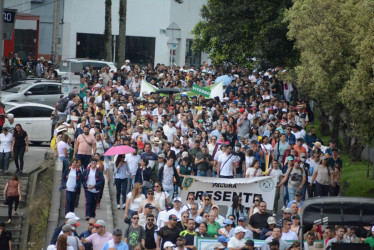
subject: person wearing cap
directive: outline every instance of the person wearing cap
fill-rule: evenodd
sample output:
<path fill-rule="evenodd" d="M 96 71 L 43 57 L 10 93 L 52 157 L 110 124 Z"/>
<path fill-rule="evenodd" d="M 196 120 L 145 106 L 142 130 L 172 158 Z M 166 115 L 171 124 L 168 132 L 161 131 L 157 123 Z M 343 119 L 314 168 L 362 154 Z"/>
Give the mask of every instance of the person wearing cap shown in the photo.
<path fill-rule="evenodd" d="M 292 147 L 296 150 L 298 157 L 299 155 L 299 158 L 302 153 L 307 154 L 308 154 L 307 147 L 304 143 L 304 139 L 303 138 L 299 138 L 296 140 L 296 144 Z"/>
<path fill-rule="evenodd" d="M 83 175 L 82 184 L 85 191 L 86 202 L 85 209 L 86 207 L 85 212 L 86 219 L 87 221 L 89 217 L 95 218 L 96 216 L 96 206 L 100 189 L 104 182 L 104 179 L 103 174 L 101 170 L 97 168 L 97 161 L 94 157 L 90 161 L 90 165 L 88 166 L 86 170 L 84 170 Z"/>
<path fill-rule="evenodd" d="M 12 232 L 7 230 L 6 229 L 6 225 L 4 222 L 0 222 L 0 249 L 5 250 L 10 250 L 12 245 Z"/>
<path fill-rule="evenodd" d="M 173 215 L 177 216 L 179 222 L 182 218 L 182 201 L 181 197 L 175 197 L 173 200 L 173 207 L 169 212 L 168 210 L 168 215 Z"/>
<path fill-rule="evenodd" d="M 139 218 L 140 220 L 139 214 L 135 213 L 131 215 L 131 223 L 130 225 L 125 232 L 124 236 L 125 240 L 124 241 L 128 244 L 129 248 L 129 249 L 133 249 L 139 244 L 144 247 L 145 243 L 145 236 L 146 238 L 144 227 L 140 225 L 139 224 Z"/>
<path fill-rule="evenodd" d="M 289 167 L 284 177 L 281 182 L 276 186 L 279 187 L 285 183 L 287 180 L 288 182 L 287 188 L 288 192 L 288 200 L 294 200 L 296 191 L 300 191 L 304 188 L 303 187 L 306 182 L 306 173 L 304 169 L 300 168 L 300 160 L 296 159 L 294 159 L 293 163 L 293 167 Z"/>
<path fill-rule="evenodd" d="M 246 241 L 244 238 L 245 234 L 247 230 L 240 226 L 239 226 L 234 229 L 235 231 L 235 236 L 231 237 L 229 242 L 228 243 L 228 249 L 231 250 L 235 250 L 239 249 L 243 246 L 245 245 Z"/>
<path fill-rule="evenodd" d="M 310 185 L 316 181 L 315 184 L 315 196 L 328 196 L 330 191 L 330 187 L 334 180 L 334 176 L 330 173 L 333 171 L 328 164 L 328 159 L 326 156 L 322 156 L 321 159 L 320 163 L 314 170 L 312 180 Z"/>
<path fill-rule="evenodd" d="M 325 150 L 325 154 L 329 154 L 327 155 L 332 156 L 333 149 L 337 148 L 336 144 L 337 146 L 337 144 L 335 139 L 330 139 L 329 144 L 329 145 Z"/>
<path fill-rule="evenodd" d="M 94 224 L 96 224 L 96 219 L 94 218 L 89 218 L 88 222 L 87 223 L 87 230 L 83 232 L 79 235 L 79 239 L 83 238 L 87 238 L 88 237 L 92 234 L 93 234 Z M 92 244 L 88 243 L 83 244 L 85 250 L 89 250 L 92 249 Z"/>
<path fill-rule="evenodd" d="M 77 234 L 76 230 L 79 225 L 80 227 L 80 225 L 75 218 L 72 218 L 67 221 L 66 225 L 63 226 L 61 231 L 59 235 L 64 234 L 67 236 L 67 244 L 73 248 L 75 250 L 82 250 L 85 248 L 84 247 L 81 241 L 77 236 Z"/>
<path fill-rule="evenodd" d="M 268 226 L 262 229 L 261 232 L 260 236 L 260 240 L 264 240 L 271 235 L 274 228 L 275 227 L 277 222 L 276 221 L 275 217 L 271 216 L 269 218 L 268 216 L 267 222 Z"/>
<path fill-rule="evenodd" d="M 226 248 L 222 243 L 218 242 L 213 246 L 213 248 L 214 250 L 225 249 Z"/>
<path fill-rule="evenodd" d="M 169 242 L 176 243 L 176 241 L 180 233 L 180 231 L 176 226 L 178 219 L 178 218 L 175 214 L 171 214 L 169 217 L 169 221 L 167 225 L 160 228 L 159 233 L 158 231 L 158 236 L 156 244 L 157 245 L 157 249 L 163 249 L 165 243 L 169 241 Z"/>
<path fill-rule="evenodd" d="M 220 216 L 219 210 L 219 206 L 214 204 L 213 204 L 211 208 L 212 209 L 210 210 L 215 212 L 217 216 L 216 221 L 217 222 L 221 225 L 224 223 L 225 217 L 224 218 L 221 214 Z"/>
<path fill-rule="evenodd" d="M 13 135 L 16 123 L 15 125 L 14 120 L 14 115 L 10 113 L 9 112 L 6 116 L 7 118 L 4 123 L 3 128 L 7 128 L 8 129 L 8 133 L 12 134 Z"/>
<path fill-rule="evenodd" d="M 50 244 L 55 245 L 58 237 L 60 234 L 64 225 L 66 225 L 69 219 L 74 219 L 79 220 L 80 218 L 76 216 L 77 215 L 73 212 L 70 212 L 65 215 L 65 219 L 64 223 L 61 224 L 56 227 L 53 234 L 51 239 Z"/>
<path fill-rule="evenodd" d="M 282 227 L 283 223 L 283 220 L 286 219 L 291 220 L 292 215 L 292 211 L 291 208 L 286 208 L 283 210 L 283 214 L 282 218 L 279 219 L 276 224 L 277 226 Z"/>
<path fill-rule="evenodd" d="M 137 214 L 139 214 L 139 220 L 138 224 L 143 227 L 146 225 L 148 216 L 149 214 L 153 214 L 151 213 L 157 208 L 151 203 L 146 203 L 144 207 L 144 209 L 140 207 L 139 208 L 142 212 Z"/>
<path fill-rule="evenodd" d="M 8 173 L 9 164 L 11 152 L 13 151 L 12 142 L 13 144 L 13 136 L 12 134 L 8 132 L 8 128 L 7 127 L 3 127 L 2 129 L 2 133 L 0 135 L 0 172 L 3 173 Z"/>
<path fill-rule="evenodd" d="M 286 250 L 289 248 L 289 244 L 285 241 L 281 239 L 282 234 L 282 230 L 281 227 L 276 226 L 273 230 L 271 236 L 267 237 L 262 248 L 262 250 L 271 250 L 273 249 Z"/>
<path fill-rule="evenodd" d="M 129 248 L 128 246 L 122 239 L 123 234 L 121 229 L 120 228 L 117 228 L 113 231 L 112 235 L 113 239 L 105 243 L 102 249 L 103 250 L 109 250 L 114 248 L 117 250 L 128 250 Z"/>
<path fill-rule="evenodd" d="M 235 230 L 234 226 L 234 222 L 230 219 L 225 219 L 221 225 L 224 226 L 218 230 L 219 235 L 226 236 L 224 237 L 230 238 L 229 235 L 235 234 L 234 231 Z"/>
<path fill-rule="evenodd" d="M 333 243 L 350 243 L 349 241 L 344 238 L 345 230 L 346 229 L 342 226 L 338 226 L 336 227 L 335 228 L 335 237 L 328 241 L 325 247 L 326 250 L 330 250 L 332 246 Z M 370 243 L 370 245 L 372 249 L 372 245 Z M 365 242 L 366 244 L 366 239 Z"/>
<path fill-rule="evenodd" d="M 106 224 L 104 220 L 97 220 L 94 226 L 96 230 L 96 233 L 93 234 L 86 238 L 81 238 L 82 243 L 91 243 L 93 247 L 93 250 L 101 250 L 106 242 L 113 239 L 113 238 L 112 234 L 106 231 Z"/>
<path fill-rule="evenodd" d="M 167 250 L 174 250 L 174 248 L 176 245 L 169 241 L 166 241 L 164 244 L 164 248 L 162 249 Z M 156 248 L 159 249 L 161 248 Z"/>
<path fill-rule="evenodd" d="M 175 207 L 173 205 L 172 203 L 166 203 L 165 208 L 165 209 L 160 212 L 157 217 L 157 221 L 156 224 L 158 228 L 158 230 L 162 227 L 163 227 L 168 224 L 169 216 L 168 212 Z"/>

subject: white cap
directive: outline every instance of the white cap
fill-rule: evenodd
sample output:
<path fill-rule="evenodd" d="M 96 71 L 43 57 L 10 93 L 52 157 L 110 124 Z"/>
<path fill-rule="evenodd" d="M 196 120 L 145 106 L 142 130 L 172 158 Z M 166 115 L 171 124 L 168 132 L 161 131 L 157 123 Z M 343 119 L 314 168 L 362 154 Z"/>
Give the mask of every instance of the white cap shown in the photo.
<path fill-rule="evenodd" d="M 97 84 L 96 83 L 95 88 L 100 88 L 101 86 L 101 84 Z"/>
<path fill-rule="evenodd" d="M 9 118 L 14 118 L 14 115 L 10 113 L 8 113 L 7 116 Z"/>
<path fill-rule="evenodd" d="M 172 242 L 168 241 L 167 240 L 164 244 L 164 248 L 169 247 L 175 247 L 175 246 Z"/>
<path fill-rule="evenodd" d="M 239 233 L 244 232 L 244 233 L 248 231 L 248 230 L 245 229 L 241 226 L 239 226 L 235 228 L 235 234 Z"/>
<path fill-rule="evenodd" d="M 126 59 L 128 60 L 125 60 L 125 63 L 130 63 L 130 60 Z"/>
<path fill-rule="evenodd" d="M 70 212 L 65 215 L 65 219 L 72 219 L 79 220 L 80 218 L 76 216 L 74 212 Z"/>

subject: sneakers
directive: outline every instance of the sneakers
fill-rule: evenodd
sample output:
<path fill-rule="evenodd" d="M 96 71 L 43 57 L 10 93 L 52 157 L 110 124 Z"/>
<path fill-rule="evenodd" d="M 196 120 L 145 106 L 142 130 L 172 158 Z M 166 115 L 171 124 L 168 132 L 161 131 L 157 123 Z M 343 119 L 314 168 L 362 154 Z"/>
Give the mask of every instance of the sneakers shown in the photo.
<path fill-rule="evenodd" d="M 11 223 L 11 219 L 10 218 L 7 222 L 7 223 Z"/>
<path fill-rule="evenodd" d="M 122 207 L 123 211 L 125 209 L 126 205 L 127 204 L 123 204 Z"/>
<path fill-rule="evenodd" d="M 283 206 L 281 210 L 284 211 L 284 210 L 286 207 L 287 206 Z"/>
<path fill-rule="evenodd" d="M 120 209 L 121 208 L 120 204 L 117 204 L 117 209 Z"/>

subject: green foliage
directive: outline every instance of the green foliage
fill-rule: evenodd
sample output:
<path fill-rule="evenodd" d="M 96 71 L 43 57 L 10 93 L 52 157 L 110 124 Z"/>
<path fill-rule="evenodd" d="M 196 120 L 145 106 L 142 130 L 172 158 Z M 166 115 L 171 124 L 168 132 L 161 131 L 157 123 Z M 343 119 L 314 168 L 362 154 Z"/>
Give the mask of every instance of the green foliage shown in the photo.
<path fill-rule="evenodd" d="M 293 50 L 293 43 L 287 39 L 286 35 L 287 31 L 287 24 L 282 22 L 285 9 L 291 6 L 292 0 L 279 0 L 275 1 L 267 0 L 208 0 L 206 5 L 201 8 L 201 15 L 203 20 L 197 23 L 192 32 L 195 38 L 193 47 L 197 51 L 207 52 L 215 63 L 231 63 L 250 64 L 250 57 L 256 57 L 263 67 L 270 67 L 292 65 L 297 59 L 297 52 Z"/>

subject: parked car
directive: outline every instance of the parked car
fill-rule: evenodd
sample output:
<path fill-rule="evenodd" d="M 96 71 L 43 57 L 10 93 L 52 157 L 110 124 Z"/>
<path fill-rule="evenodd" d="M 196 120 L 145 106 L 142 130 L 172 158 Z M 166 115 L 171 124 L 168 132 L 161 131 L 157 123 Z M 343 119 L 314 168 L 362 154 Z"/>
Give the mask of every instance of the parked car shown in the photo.
<path fill-rule="evenodd" d="M 53 110 L 54 112 L 54 108 L 50 106 L 36 103 L 24 102 L 4 102 L 6 114 L 10 113 L 14 115 L 14 120 L 15 124 L 19 123 L 28 134 L 29 140 L 34 144 L 38 145 L 44 142 L 49 142 L 51 138 L 51 126 L 52 122 L 50 118 Z"/>
<path fill-rule="evenodd" d="M 59 99 L 62 93 L 61 88 L 61 83 L 51 80 L 47 80 L 40 79 L 36 80 L 27 80 L 16 82 L 6 86 L 0 93 L 0 100 L 3 102 L 31 102 L 43 104 L 51 106 L 55 106 L 56 103 Z"/>
<path fill-rule="evenodd" d="M 95 60 L 80 58 L 69 58 L 71 59 L 67 59 L 60 62 L 55 65 L 55 70 L 57 71 L 58 75 L 62 75 L 66 73 L 73 73 L 82 72 L 85 67 L 93 66 L 94 70 L 99 70 L 104 67 L 110 67 L 110 70 L 115 72 L 118 70 L 117 69 L 113 62 L 104 61 L 100 60 Z"/>

